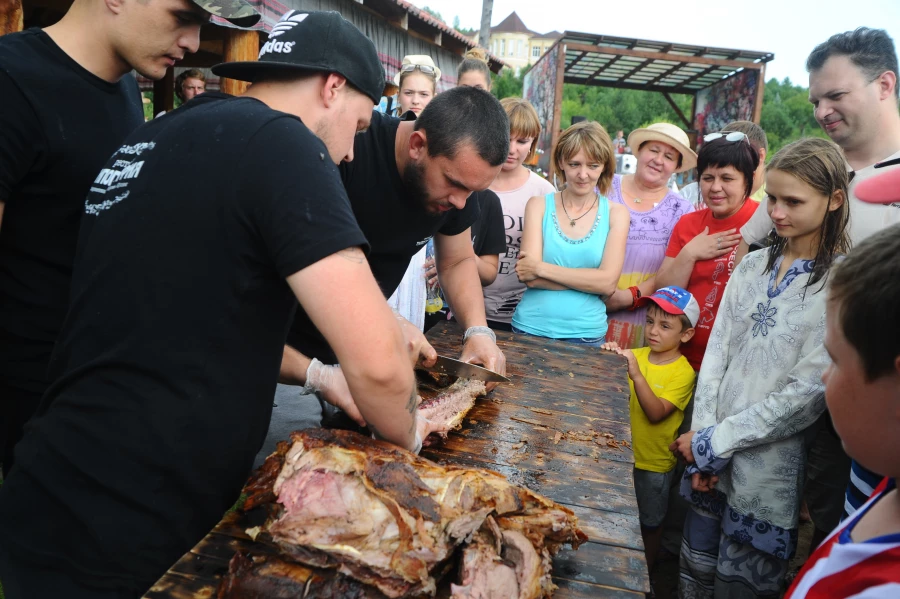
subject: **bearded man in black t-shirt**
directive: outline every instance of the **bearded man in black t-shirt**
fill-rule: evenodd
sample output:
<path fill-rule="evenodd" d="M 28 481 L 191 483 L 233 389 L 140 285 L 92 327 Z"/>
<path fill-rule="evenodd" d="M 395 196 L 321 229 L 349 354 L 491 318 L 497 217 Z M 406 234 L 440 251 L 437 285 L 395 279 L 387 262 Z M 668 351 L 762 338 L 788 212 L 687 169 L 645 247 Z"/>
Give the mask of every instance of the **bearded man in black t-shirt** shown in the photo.
<path fill-rule="evenodd" d="M 260 16 L 244 0 L 154 0 L 150 2 L 75 0 L 67 14 L 55 26 L 0 36 L 0 266 L 0 461 L 4 475 L 13 467 L 13 448 L 21 436 L 23 425 L 35 411 L 49 381 L 46 376 L 50 356 L 65 316 L 80 218 L 91 181 L 126 136 L 144 122 L 141 96 L 135 80 L 128 74 L 133 68 L 150 79 L 161 79 L 171 65 L 198 48 L 200 26 L 214 13 L 240 25 L 253 25 Z"/>
<path fill-rule="evenodd" d="M 433 236 L 439 282 L 454 313 L 465 331 L 460 360 L 477 363 L 497 372 L 505 373 L 505 358 L 497 346 L 493 332 L 486 325 L 482 289 L 469 230 L 479 215 L 478 203 L 470 200 L 471 192 L 486 189 L 494 180 L 508 154 L 509 138 L 508 118 L 498 100 L 483 90 L 460 86 L 437 95 L 415 120 L 403 120 L 375 112 L 368 130 L 356 137 L 353 161 L 340 164 L 341 176 L 356 218 L 370 244 L 369 264 L 386 298 L 398 287 L 412 256 Z M 315 406 L 327 416 L 331 404 L 342 409 L 359 424 L 363 422 L 344 383 L 333 353 L 303 310 L 298 310 L 289 336 L 282 365 L 281 382 L 305 387 L 298 401 L 296 387 L 281 385 L 269 437 L 257 460 L 267 453 L 285 430 L 317 423 L 309 418 L 309 410 Z M 415 326 L 400 317 L 407 339 L 419 349 L 423 364 L 433 363 L 437 355 Z M 316 392 L 323 401 L 320 407 L 309 398 L 309 392 Z"/>
<path fill-rule="evenodd" d="M 225 76 L 254 82 L 243 98 L 207 92 L 181 108 L 140 127 L 128 137 L 95 178 L 84 207 L 68 312 L 50 366 L 51 385 L 17 448 L 17 465 L 0 489 L 0 573 L 7 599 L 138 597 L 216 524 L 238 497 L 267 429 L 288 326 L 298 300 L 339 356 L 358 407 L 376 436 L 416 451 L 431 429 L 418 417 L 411 355 L 365 259 L 366 240 L 355 221 L 335 163 L 352 160 L 354 136 L 368 125 L 386 78 L 373 43 L 337 13 L 288 12 L 276 26 L 256 62 L 225 64 L 220 70 Z"/>

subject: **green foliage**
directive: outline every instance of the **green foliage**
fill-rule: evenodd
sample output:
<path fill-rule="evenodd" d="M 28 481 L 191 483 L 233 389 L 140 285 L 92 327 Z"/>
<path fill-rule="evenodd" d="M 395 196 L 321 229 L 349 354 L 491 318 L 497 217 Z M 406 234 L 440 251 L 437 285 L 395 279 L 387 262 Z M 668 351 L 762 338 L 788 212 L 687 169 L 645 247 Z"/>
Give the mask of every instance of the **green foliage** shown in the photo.
<path fill-rule="evenodd" d="M 600 123 L 613 135 L 620 129 L 627 135 L 630 131 L 657 122 L 667 122 L 683 127 L 684 123 L 660 93 L 592 86 L 565 84 L 563 91 L 563 100 L 561 110 L 561 125 L 563 129 L 569 126 L 573 116 L 582 116 Z M 773 78 L 766 83 L 760 124 L 767 134 L 770 156 L 786 145 L 803 137 L 828 138 L 814 118 L 813 108 L 808 99 L 808 88 L 793 84 L 787 77 L 782 82 Z M 522 95 L 524 72 L 517 76 L 512 69 L 504 69 L 500 75 L 493 76 L 493 94 L 499 98 Z M 684 114 L 690 117 L 692 97 L 688 95 L 671 94 L 672 98 Z"/>
<path fill-rule="evenodd" d="M 760 126 L 765 130 L 768 139 L 770 156 L 789 143 L 798 139 L 811 136 L 824 138 L 828 137 L 815 120 L 812 106 L 808 100 L 808 88 L 793 84 L 787 77 L 781 82 L 773 78 L 766 83 Z"/>
<path fill-rule="evenodd" d="M 504 68 L 499 75 L 492 73 L 492 92 L 499 100 L 508 97 L 521 97 L 523 93 L 524 71 L 517 75 L 513 69 L 508 68 Z"/>
<path fill-rule="evenodd" d="M 566 85 L 563 90 L 563 101 L 561 111 L 561 128 L 569 127 L 573 116 L 584 116 L 601 124 L 613 135 L 619 129 L 627 132 L 657 122 L 665 121 L 684 127 L 684 123 L 663 96 L 659 93 L 596 86 Z M 672 98 L 685 115 L 689 115 L 691 107 L 691 96 L 672 94 Z"/>

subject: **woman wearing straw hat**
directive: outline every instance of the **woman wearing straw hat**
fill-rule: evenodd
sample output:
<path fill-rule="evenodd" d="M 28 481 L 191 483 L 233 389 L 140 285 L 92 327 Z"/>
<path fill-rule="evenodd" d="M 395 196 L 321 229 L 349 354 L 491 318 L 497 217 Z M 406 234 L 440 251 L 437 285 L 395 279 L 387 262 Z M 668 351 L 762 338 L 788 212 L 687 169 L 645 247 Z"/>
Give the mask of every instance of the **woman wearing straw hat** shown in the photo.
<path fill-rule="evenodd" d="M 614 176 L 608 197 L 610 201 L 624 205 L 629 210 L 631 222 L 623 267 L 616 292 L 605 301 L 609 315 L 607 340 L 616 342 L 623 348 L 641 347 L 644 343 L 643 328 L 646 316 L 646 308 L 635 308 L 638 298 L 651 294 L 657 289 L 656 274 L 663 260 L 672 230 L 681 216 L 692 209 L 690 203 L 666 186 L 672 173 L 690 170 L 696 166 L 697 156 L 691 149 L 686 133 L 677 126 L 667 123 L 656 123 L 647 127 L 631 131 L 627 144 L 636 151 L 637 166 L 634 174 Z"/>
<path fill-rule="evenodd" d="M 426 55 L 408 55 L 403 58 L 400 70 L 394 77 L 395 84 L 399 87 L 398 100 L 398 116 L 412 110 L 417 116 L 436 94 L 436 85 L 441 77 L 441 71 L 434 63 L 431 57 Z"/>

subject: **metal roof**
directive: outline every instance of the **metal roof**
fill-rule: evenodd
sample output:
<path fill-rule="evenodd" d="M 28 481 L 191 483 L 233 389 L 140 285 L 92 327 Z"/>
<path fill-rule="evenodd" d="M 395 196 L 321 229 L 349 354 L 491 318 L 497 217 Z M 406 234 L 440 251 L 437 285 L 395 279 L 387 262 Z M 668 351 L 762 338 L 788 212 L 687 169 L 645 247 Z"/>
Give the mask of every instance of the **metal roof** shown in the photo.
<path fill-rule="evenodd" d="M 762 69 L 764 64 L 774 58 L 774 53 L 700 46 L 566 31 L 558 42 L 565 48 L 564 83 L 570 83 L 664 92 L 692 94 L 699 90 L 714 84 L 742 69 Z"/>

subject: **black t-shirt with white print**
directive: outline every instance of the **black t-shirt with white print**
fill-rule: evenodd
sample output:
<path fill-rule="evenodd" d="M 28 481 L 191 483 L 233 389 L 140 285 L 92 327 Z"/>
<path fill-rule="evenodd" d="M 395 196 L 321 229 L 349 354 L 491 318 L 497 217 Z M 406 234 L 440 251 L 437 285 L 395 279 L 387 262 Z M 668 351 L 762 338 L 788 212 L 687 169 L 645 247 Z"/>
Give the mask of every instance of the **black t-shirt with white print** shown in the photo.
<path fill-rule="evenodd" d="M 0 235 L 0 388 L 12 388 L 39 396 L 47 389 L 47 365 L 65 316 L 80 220 L 91 181 L 123 140 L 144 122 L 140 92 L 134 78 L 129 75 L 114 83 L 103 80 L 79 65 L 38 28 L 0 37 L 0 202 L 4 206 Z"/>
<path fill-rule="evenodd" d="M 471 228 L 471 233 L 474 253 L 478 256 L 493 255 L 498 255 L 506 252 L 506 237 L 502 207 L 500 200 L 496 193 L 488 189 L 474 193 L 470 196 L 469 201 L 478 201 L 480 213 L 478 218 Z"/>
<path fill-rule="evenodd" d="M 452 209 L 440 215 L 430 215 L 425 209 L 421 201 L 409 195 L 398 170 L 395 153 L 395 142 L 400 119 L 374 111 L 370 128 L 356 137 L 354 148 L 354 161 L 340 164 L 341 176 L 356 218 L 370 245 L 368 260 L 374 276 L 386 297 L 390 296 L 399 285 L 411 259 L 435 233 L 452 236 L 466 232 L 477 220 L 479 213 L 478 202 L 468 201 L 462 210 Z M 333 352 L 302 309 L 297 311 L 287 343 L 306 355 L 332 364 L 335 359 Z M 411 119 L 413 114 L 408 112 L 403 119 Z"/>
<path fill-rule="evenodd" d="M 210 530 L 237 498 L 267 431 L 283 348 L 296 301 L 285 278 L 344 248 L 365 245 L 339 177 L 324 145 L 295 117 L 271 109 L 257 100 L 210 93 L 139 128 L 117 151 L 96 178 L 86 201 L 73 278 L 70 306 L 50 367 L 51 386 L 17 449 L 17 465 L 0 493 L 0 542 L 19 555 L 37 556 L 44 564 L 66 568 L 91 585 L 122 584 L 139 594 Z"/>

